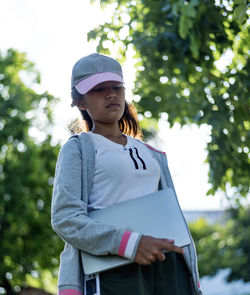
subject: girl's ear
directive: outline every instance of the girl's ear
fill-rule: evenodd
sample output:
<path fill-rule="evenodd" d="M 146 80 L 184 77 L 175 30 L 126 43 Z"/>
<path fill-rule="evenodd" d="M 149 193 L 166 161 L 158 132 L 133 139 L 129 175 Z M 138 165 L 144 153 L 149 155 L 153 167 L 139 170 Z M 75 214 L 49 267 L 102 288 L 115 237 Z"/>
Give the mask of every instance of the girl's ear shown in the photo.
<path fill-rule="evenodd" d="M 84 105 L 80 103 L 80 104 L 77 105 L 77 107 L 81 110 L 86 110 L 86 107 L 82 106 Z"/>
<path fill-rule="evenodd" d="M 78 100 L 77 107 L 81 110 L 86 110 L 86 105 L 83 97 L 79 102 Z"/>

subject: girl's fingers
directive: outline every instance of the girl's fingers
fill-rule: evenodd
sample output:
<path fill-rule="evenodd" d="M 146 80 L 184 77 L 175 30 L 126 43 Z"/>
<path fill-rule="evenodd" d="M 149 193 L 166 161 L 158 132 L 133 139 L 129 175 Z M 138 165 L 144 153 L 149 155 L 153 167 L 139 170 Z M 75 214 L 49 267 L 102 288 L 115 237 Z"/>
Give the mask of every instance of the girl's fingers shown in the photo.
<path fill-rule="evenodd" d="M 135 258 L 135 262 L 145 265 L 151 264 L 151 263 L 157 261 L 155 260 L 164 261 L 165 259 L 164 250 L 173 251 L 177 253 L 184 254 L 184 250 L 174 244 L 174 240 L 170 239 L 161 239 L 155 238 L 148 236 L 143 236 L 139 244 Z"/>
<path fill-rule="evenodd" d="M 161 261 L 162 263 L 164 261 L 166 257 L 165 256 L 163 252 L 162 254 L 161 250 L 157 255 L 157 260 Z"/>
<path fill-rule="evenodd" d="M 161 238 L 162 244 L 162 249 L 160 250 L 164 250 L 164 249 L 168 250 L 173 251 L 180 254 L 184 254 L 184 250 L 180 247 L 179 247 L 174 244 L 174 240 L 162 239 Z"/>

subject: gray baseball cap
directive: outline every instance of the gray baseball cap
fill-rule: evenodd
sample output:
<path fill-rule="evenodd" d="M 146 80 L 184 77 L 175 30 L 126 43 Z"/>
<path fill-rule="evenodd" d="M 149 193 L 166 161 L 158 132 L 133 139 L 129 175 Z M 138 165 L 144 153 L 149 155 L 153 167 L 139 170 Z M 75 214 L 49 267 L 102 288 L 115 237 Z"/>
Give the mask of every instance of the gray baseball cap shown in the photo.
<path fill-rule="evenodd" d="M 98 53 L 94 53 L 84 57 L 77 61 L 72 70 L 71 85 L 72 89 L 74 86 L 81 95 L 86 93 L 98 84 L 103 82 L 110 81 L 115 81 L 123 83 L 123 75 L 121 66 L 119 62 L 112 58 Z"/>

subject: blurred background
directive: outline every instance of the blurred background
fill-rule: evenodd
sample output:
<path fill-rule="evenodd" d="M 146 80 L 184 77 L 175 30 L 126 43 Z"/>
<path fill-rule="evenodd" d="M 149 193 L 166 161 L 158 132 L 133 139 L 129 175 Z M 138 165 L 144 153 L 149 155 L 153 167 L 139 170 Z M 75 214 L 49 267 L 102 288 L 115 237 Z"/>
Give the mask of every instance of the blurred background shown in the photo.
<path fill-rule="evenodd" d="M 180 204 L 189 223 L 197 248 L 202 289 L 206 295 L 231 294 L 250 295 L 250 219 L 249 196 L 250 168 L 250 113 L 249 94 L 250 84 L 249 47 L 250 2 L 245 0 L 225 1 L 142 0 L 120 1 L 104 0 L 74 0 L 70 1 L 28 0 L 1 0 L 0 39 L 0 294 L 56 294 L 57 277 L 60 253 L 64 245 L 52 230 L 50 223 L 50 207 L 54 173 L 57 155 L 61 146 L 70 136 L 69 125 L 81 117 L 76 109 L 70 107 L 70 81 L 72 65 L 82 56 L 95 52 L 111 55 L 122 63 L 125 78 L 127 100 L 135 104 L 145 140 L 159 149 L 166 151 L 170 168 L 179 198 Z"/>

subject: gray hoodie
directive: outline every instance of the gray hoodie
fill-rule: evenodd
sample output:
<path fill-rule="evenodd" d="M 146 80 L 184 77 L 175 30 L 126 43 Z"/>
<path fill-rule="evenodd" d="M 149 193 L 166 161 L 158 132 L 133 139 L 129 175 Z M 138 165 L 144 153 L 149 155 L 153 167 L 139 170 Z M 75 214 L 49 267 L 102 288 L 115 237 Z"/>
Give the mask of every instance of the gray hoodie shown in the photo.
<path fill-rule="evenodd" d="M 126 228 L 117 228 L 113 226 L 100 224 L 95 222 L 89 218 L 87 210 L 88 198 L 92 184 L 94 172 L 95 156 L 94 147 L 90 135 L 83 133 L 71 137 L 63 146 L 60 151 L 57 162 L 54 183 L 52 205 L 52 227 L 65 243 L 65 247 L 60 256 L 60 265 L 58 283 L 59 293 L 79 295 L 83 294 L 84 275 L 80 252 L 82 250 L 95 255 L 103 255 L 110 254 L 117 255 L 120 243 Z M 194 289 L 193 294 L 198 295 L 202 294 L 199 284 L 199 280 L 195 247 L 193 241 L 190 245 L 186 247 L 184 257 L 192 276 L 193 285 Z M 161 168 L 161 175 L 159 189 L 170 187 L 176 195 L 174 187 L 168 167 L 165 153 L 158 151 L 147 145 L 153 156 L 158 162 Z M 138 244 L 136 245 L 135 250 L 136 253 Z"/>

